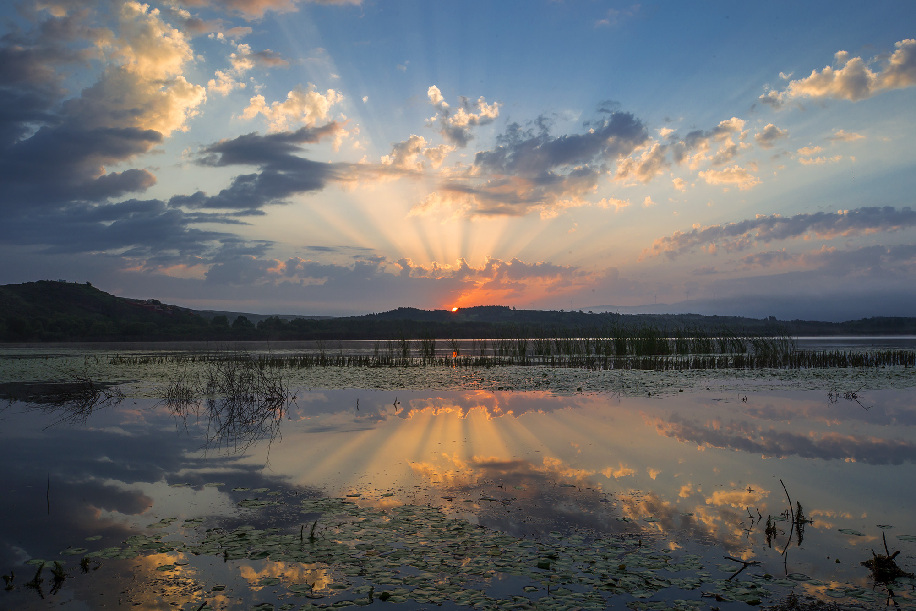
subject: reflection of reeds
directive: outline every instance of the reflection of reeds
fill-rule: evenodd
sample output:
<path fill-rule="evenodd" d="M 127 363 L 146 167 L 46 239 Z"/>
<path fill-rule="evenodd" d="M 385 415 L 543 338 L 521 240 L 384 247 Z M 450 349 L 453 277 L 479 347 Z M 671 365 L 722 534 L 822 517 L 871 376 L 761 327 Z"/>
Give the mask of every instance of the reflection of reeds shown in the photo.
<path fill-rule="evenodd" d="M 232 353 L 212 356 L 200 378 L 180 371 L 166 386 L 163 399 L 167 407 L 187 424 L 188 417 L 194 415 L 206 421 L 206 446 L 243 449 L 264 438 L 272 440 L 279 435 L 282 419 L 290 403 L 295 399 L 290 392 L 279 369 L 269 361 L 244 353 Z M 335 357 L 324 356 L 320 359 L 336 360 Z"/>

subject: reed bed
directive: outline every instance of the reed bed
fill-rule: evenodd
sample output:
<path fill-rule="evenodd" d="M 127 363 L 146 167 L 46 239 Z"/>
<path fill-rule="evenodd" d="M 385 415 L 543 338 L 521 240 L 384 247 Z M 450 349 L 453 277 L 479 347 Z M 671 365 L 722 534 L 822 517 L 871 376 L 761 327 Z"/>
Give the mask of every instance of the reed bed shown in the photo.
<path fill-rule="evenodd" d="M 726 342 L 711 340 L 702 347 L 713 350 L 705 353 L 686 351 L 677 341 L 687 341 L 694 347 L 695 339 L 661 338 L 646 334 L 634 344 L 639 349 L 651 344 L 655 353 L 643 354 L 633 351 L 624 353 L 613 339 L 554 338 L 549 344 L 541 339 L 493 339 L 490 350 L 480 347 L 486 344 L 464 344 L 465 351 L 455 344 L 450 355 L 436 355 L 432 345 L 434 340 L 424 339 L 417 350 L 406 340 L 393 341 L 387 350 L 376 349 L 370 354 L 329 353 L 324 351 L 295 354 L 252 354 L 241 352 L 174 353 L 163 355 L 115 355 L 111 360 L 112 365 L 191 364 L 212 364 L 256 361 L 259 367 L 269 370 L 326 367 L 400 368 L 425 367 L 489 368 L 507 366 L 541 366 L 598 370 L 643 370 L 660 371 L 683 370 L 862 368 L 883 367 L 916 367 L 916 350 L 829 351 L 796 349 L 793 342 L 785 338 L 750 338 L 745 340 L 745 352 L 715 353 L 716 348 L 735 346 L 735 339 Z"/>

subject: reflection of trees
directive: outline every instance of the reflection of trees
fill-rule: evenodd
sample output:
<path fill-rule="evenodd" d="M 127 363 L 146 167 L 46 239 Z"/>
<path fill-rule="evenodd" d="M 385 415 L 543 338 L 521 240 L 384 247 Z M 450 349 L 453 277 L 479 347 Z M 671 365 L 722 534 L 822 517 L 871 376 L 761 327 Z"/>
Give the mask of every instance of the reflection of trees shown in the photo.
<path fill-rule="evenodd" d="M 5 397 L 10 405 L 17 400 L 36 407 L 43 411 L 60 414 L 60 418 L 49 426 L 65 422 L 73 424 L 83 424 L 96 410 L 119 405 L 126 396 L 115 384 L 95 381 L 85 373 L 70 373 L 66 382 L 18 383 L 3 384 L 0 390 L 0 396 Z"/>
<path fill-rule="evenodd" d="M 206 421 L 205 446 L 243 450 L 259 440 L 268 439 L 272 442 L 280 433 L 280 424 L 290 404 L 295 401 L 279 370 L 247 354 L 239 354 L 210 361 L 201 376 L 180 372 L 171 379 L 165 390 L 164 401 L 169 410 L 187 425 L 189 416 Z"/>

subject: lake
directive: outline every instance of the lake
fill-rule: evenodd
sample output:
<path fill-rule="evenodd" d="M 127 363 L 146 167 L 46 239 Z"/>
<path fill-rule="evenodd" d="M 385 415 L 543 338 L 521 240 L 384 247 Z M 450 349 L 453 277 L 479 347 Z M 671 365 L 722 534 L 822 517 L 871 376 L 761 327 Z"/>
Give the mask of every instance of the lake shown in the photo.
<path fill-rule="evenodd" d="M 542 367 L 266 368 L 263 393 L 204 396 L 202 380 L 241 375 L 205 362 L 177 358 L 193 346 L 57 346 L 7 346 L 0 350 L 0 382 L 4 389 L 0 453 L 4 464 L 0 567 L 9 588 L 0 595 L 3 608 L 86 608 L 129 606 L 144 609 L 303 609 L 398 605 L 402 608 L 742 608 L 779 602 L 790 592 L 847 605 L 916 608 L 915 579 L 906 576 L 879 582 L 864 562 L 892 554 L 902 572 L 916 572 L 916 374 L 911 367 L 800 370 L 614 371 Z M 273 346 L 271 354 L 292 354 L 306 346 Z M 912 337 L 879 345 L 911 349 Z M 841 349 L 870 347 L 847 338 Z M 234 346 L 257 353 L 265 346 Z"/>

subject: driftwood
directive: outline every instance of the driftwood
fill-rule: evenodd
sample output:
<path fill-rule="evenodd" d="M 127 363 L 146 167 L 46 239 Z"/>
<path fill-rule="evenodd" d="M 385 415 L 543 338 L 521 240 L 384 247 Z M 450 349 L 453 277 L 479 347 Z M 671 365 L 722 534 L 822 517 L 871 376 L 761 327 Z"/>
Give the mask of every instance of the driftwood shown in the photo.
<path fill-rule="evenodd" d="M 886 555 L 879 555 L 872 550 L 873 557 L 860 563 L 871 570 L 873 579 L 877 583 L 887 584 L 899 577 L 908 577 L 913 578 L 915 574 L 904 571 L 896 564 L 895 559 L 899 554 L 900 550 L 890 553 L 886 541 L 886 537 L 883 532 L 882 535 Z"/>

